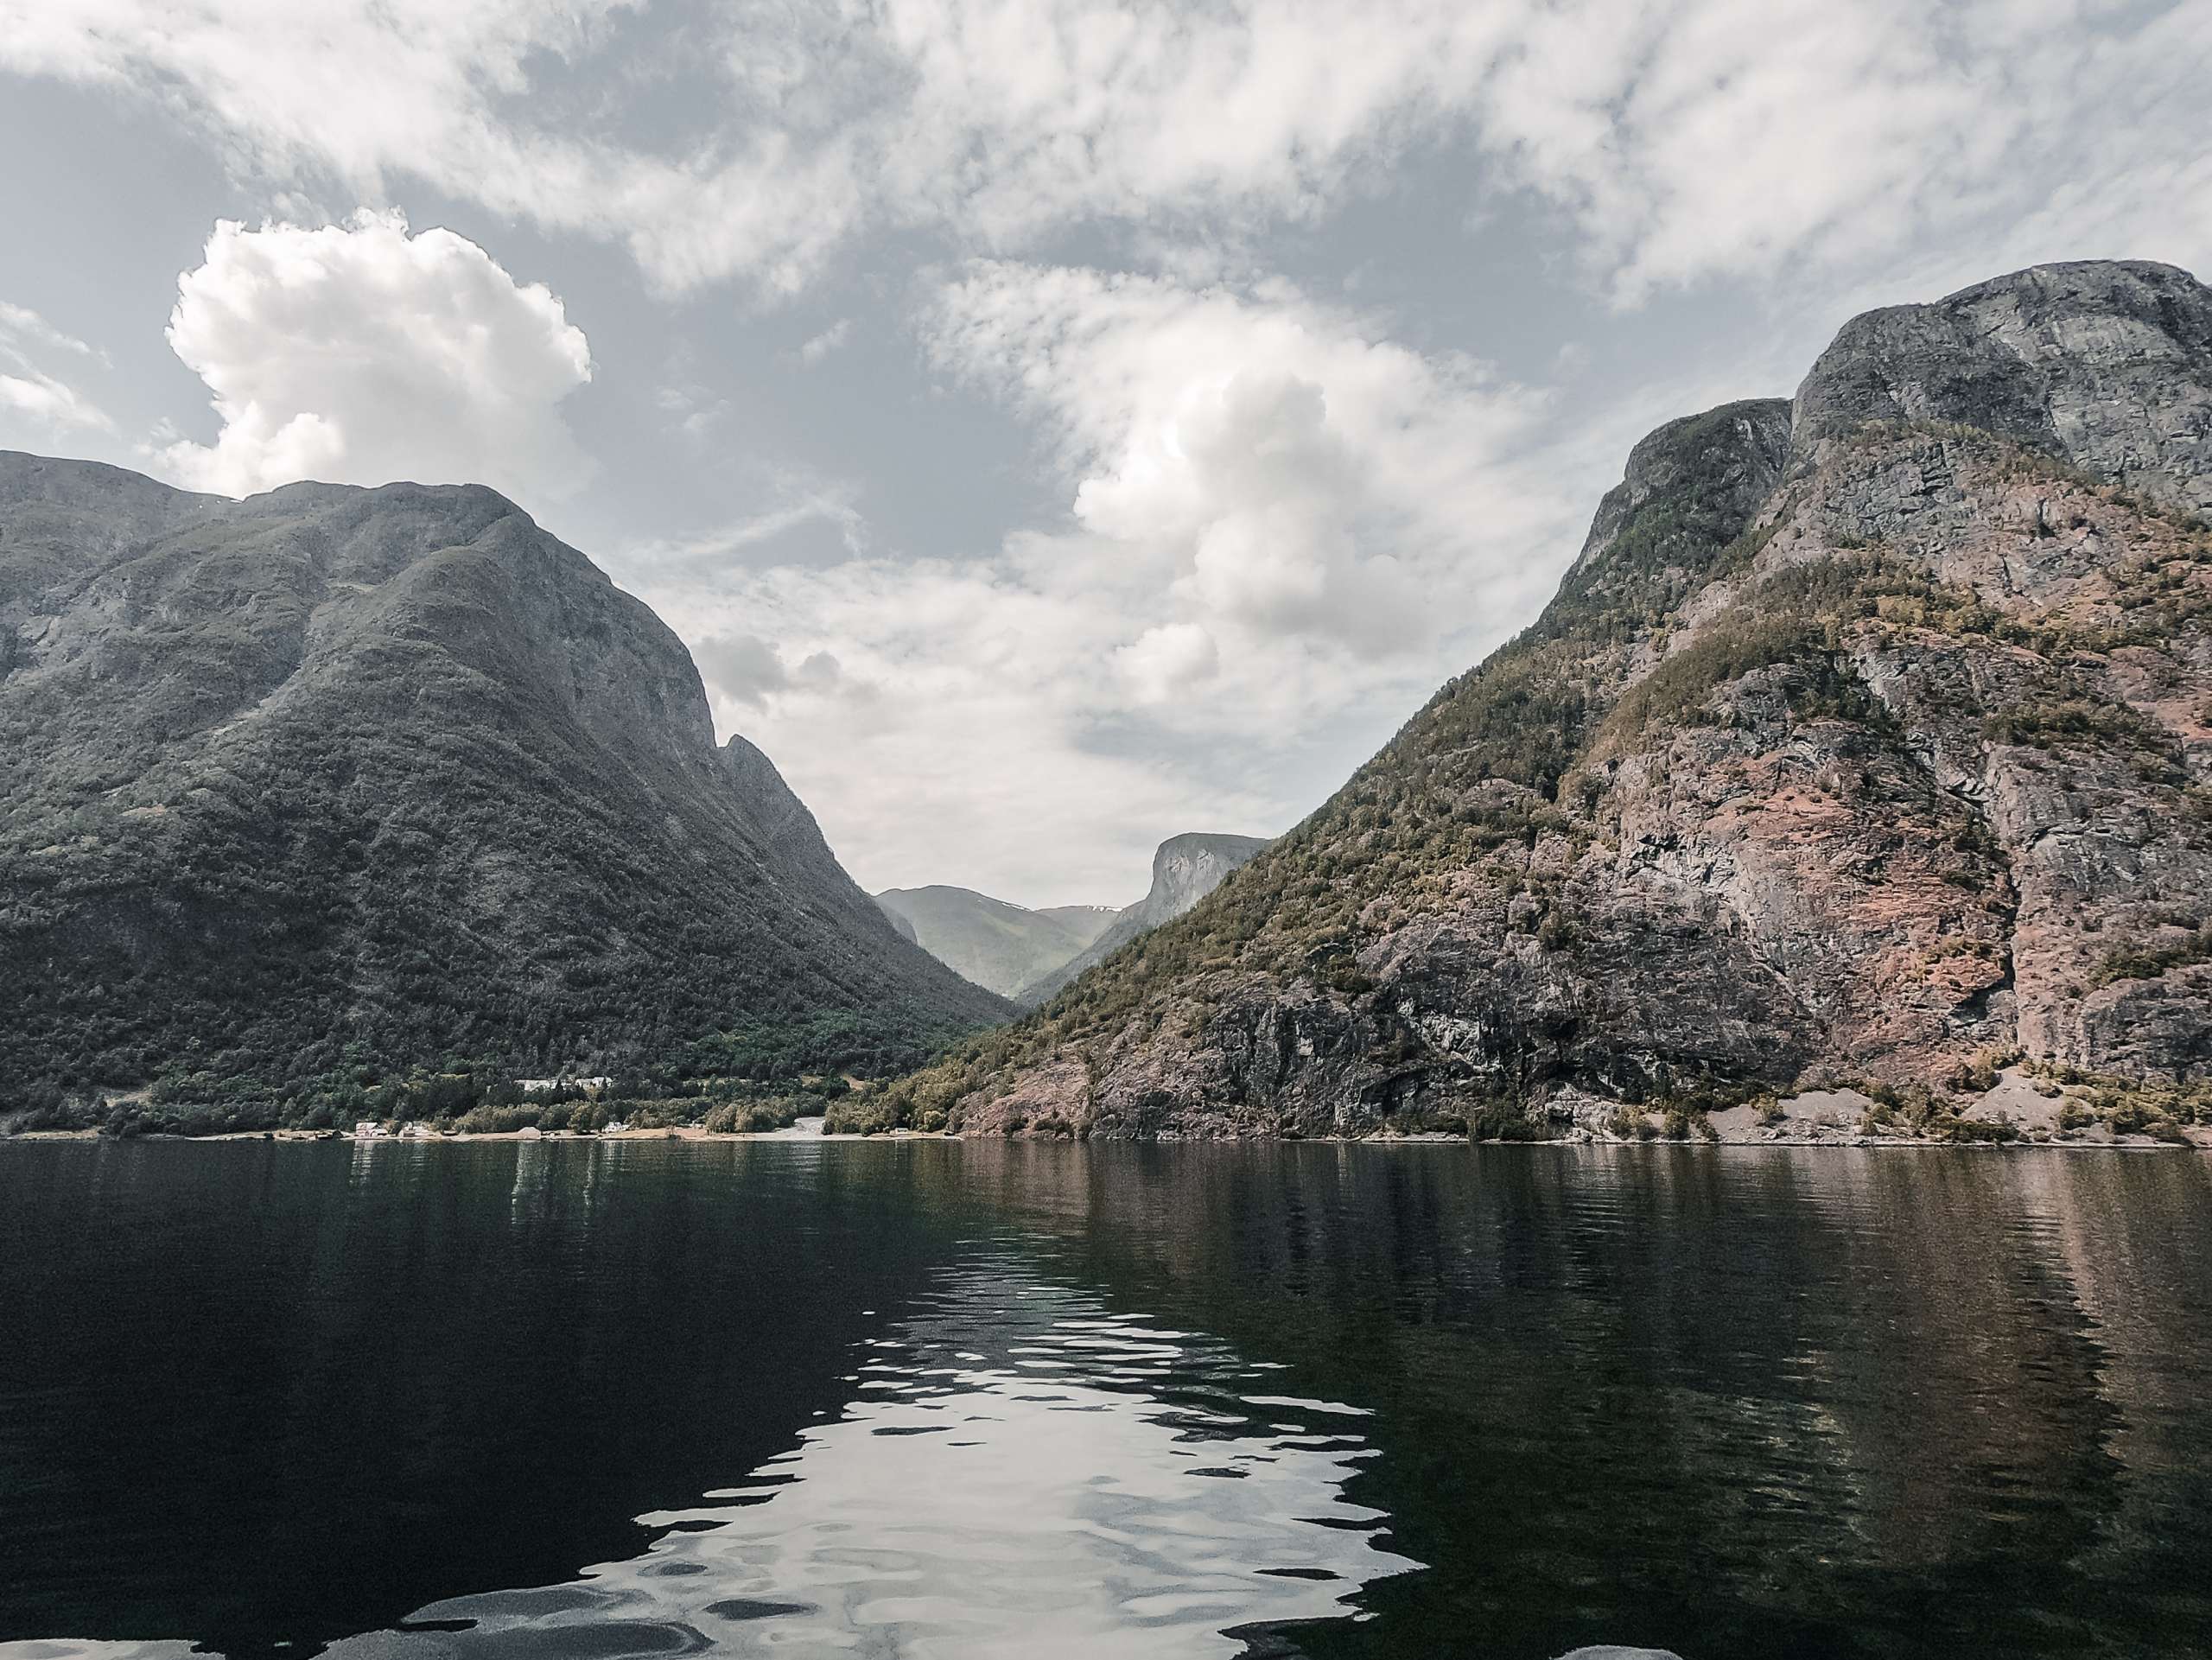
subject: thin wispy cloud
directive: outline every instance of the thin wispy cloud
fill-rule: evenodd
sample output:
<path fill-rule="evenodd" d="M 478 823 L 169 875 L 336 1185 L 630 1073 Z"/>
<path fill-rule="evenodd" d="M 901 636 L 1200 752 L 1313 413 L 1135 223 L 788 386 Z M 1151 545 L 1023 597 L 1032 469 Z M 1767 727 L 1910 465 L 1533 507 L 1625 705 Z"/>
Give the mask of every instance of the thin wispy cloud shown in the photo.
<path fill-rule="evenodd" d="M 41 364 L 56 359 L 73 371 L 84 366 L 69 359 L 104 359 L 95 348 L 55 328 L 31 308 L 0 300 L 0 408 L 29 431 L 42 430 L 56 436 L 88 432 L 113 433 L 116 424 L 86 391 Z"/>
<path fill-rule="evenodd" d="M 685 21 L 707 53 L 658 58 L 609 0 L 543 8 L 507 0 L 350 0 L 302 10 L 213 0 L 182 16 L 153 0 L 94 0 L 58 8 L 17 0 L 0 32 L 0 67 L 121 86 L 178 103 L 263 176 L 330 181 L 376 200 L 416 181 L 553 229 L 617 239 L 668 289 L 735 277 L 768 294 L 797 292 L 871 226 L 937 226 L 973 250 L 1014 248 L 1071 224 L 1321 215 L 1409 147 L 1471 141 L 1494 165 L 1469 186 L 1536 190 L 1578 225 L 1580 263 L 1619 296 L 1807 256 L 1852 264 L 1889 255 L 1926 232 L 2031 214 L 2057 190 L 2088 203 L 2193 173 L 2202 154 L 2190 119 L 2212 35 L 2202 7 L 1971 1 L 1936 8 L 1894 0 L 1516 0 L 1475 8 L 1411 0 L 1251 0 L 1216 9 L 1084 0 L 888 0 L 880 6 L 793 9 L 749 1 Z M 586 119 L 553 92 L 586 75 L 681 115 L 669 140 L 648 147 L 626 136 L 622 93 Z M 2202 243 L 2207 209 L 2182 203 L 2177 236 Z M 2126 143 L 2093 130 L 2126 108 Z"/>
<path fill-rule="evenodd" d="M 810 480 L 785 480 L 771 487 L 788 497 L 771 506 L 696 534 L 631 543 L 610 554 L 626 571 L 667 572 L 724 565 L 806 525 L 818 523 L 834 526 L 847 550 L 856 555 L 865 549 L 867 523 L 847 490 L 821 487 Z"/>
<path fill-rule="evenodd" d="M 829 328 L 806 340 L 798 349 L 799 358 L 807 364 L 816 363 L 847 345 L 852 338 L 853 323 L 850 318 L 842 318 Z"/>

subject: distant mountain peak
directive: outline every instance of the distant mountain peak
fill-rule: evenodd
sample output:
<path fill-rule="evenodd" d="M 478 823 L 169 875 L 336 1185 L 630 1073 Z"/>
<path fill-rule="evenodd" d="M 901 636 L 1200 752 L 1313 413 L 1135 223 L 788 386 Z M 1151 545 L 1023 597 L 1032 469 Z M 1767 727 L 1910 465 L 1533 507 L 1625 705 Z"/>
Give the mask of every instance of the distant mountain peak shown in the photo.
<path fill-rule="evenodd" d="M 1080 954 L 1030 978 L 1011 994 L 1018 1003 L 1033 1006 L 1045 1002 L 1090 968 L 1139 936 L 1188 912 L 1239 867 L 1268 845 L 1266 838 L 1210 832 L 1185 832 L 1164 840 L 1154 853 L 1151 888 L 1140 901 L 1116 914 L 1110 925 Z"/>
<path fill-rule="evenodd" d="M 1079 953 L 1118 914 L 1112 907 L 1064 906 L 1034 910 L 966 888 L 945 885 L 929 885 L 912 888 L 884 890 L 874 896 L 877 904 L 906 929 L 923 947 L 975 983 L 1007 996 L 1031 978 Z"/>

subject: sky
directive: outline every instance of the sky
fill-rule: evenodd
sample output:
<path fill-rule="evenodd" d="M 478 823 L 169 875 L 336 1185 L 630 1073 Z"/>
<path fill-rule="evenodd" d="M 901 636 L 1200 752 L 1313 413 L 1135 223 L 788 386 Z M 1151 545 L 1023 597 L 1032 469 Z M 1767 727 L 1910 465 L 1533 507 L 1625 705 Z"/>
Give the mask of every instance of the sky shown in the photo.
<path fill-rule="evenodd" d="M 1275 835 L 1312 811 L 1443 682 L 1534 620 L 1637 437 L 1664 420 L 1740 397 L 1788 395 L 1844 319 L 2048 259 L 2139 257 L 2212 274 L 2212 5 L 2198 0 L 0 0 L 0 447 L 109 461 L 193 488 L 242 496 L 293 480 L 487 482 L 655 608 L 693 651 L 722 734 L 744 733 L 775 760 L 864 887 L 957 883 L 1028 905 L 1133 901 L 1159 840 L 1189 830 Z"/>

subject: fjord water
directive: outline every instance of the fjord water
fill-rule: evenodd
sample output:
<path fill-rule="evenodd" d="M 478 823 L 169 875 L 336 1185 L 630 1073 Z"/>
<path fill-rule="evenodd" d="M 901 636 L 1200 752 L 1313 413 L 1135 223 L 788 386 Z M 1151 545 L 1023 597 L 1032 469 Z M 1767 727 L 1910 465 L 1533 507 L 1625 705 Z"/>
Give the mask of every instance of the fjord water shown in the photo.
<path fill-rule="evenodd" d="M 2200 1155 L 1908 1150 L 863 1143 L 779 1141 L 438 1144 L 18 1143 L 0 1148 L 0 1656 L 603 1657 L 704 1651 L 864 1656 L 1551 1656 L 1597 1642 L 1669 1647 L 1687 1657 L 2184 1654 L 2212 1645 L 2212 1173 Z"/>

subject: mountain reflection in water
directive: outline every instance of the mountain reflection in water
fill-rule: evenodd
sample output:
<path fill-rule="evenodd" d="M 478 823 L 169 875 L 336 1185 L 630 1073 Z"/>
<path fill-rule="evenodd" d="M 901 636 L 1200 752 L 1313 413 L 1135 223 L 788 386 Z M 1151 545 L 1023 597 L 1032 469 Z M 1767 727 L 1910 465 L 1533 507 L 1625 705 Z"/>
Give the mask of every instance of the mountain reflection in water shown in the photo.
<path fill-rule="evenodd" d="M 1591 1644 L 1636 1644 L 1702 1660 L 2120 1660 L 2211 1652 L 2212 1163 L 2195 1154 L 1596 1148 L 1076 1146 L 783 1142 L 399 1146 L 0 1145 L 0 1658 L 459 1660 L 700 1650 L 890 1657 L 995 1654 L 1546 1660 Z"/>
<path fill-rule="evenodd" d="M 805 1431 L 799 1448 L 690 1508 L 639 1518 L 667 1532 L 641 1557 L 590 1568 L 577 1584 L 452 1600 L 422 1609 L 410 1624 L 472 1621 L 470 1630 L 372 1636 L 334 1646 L 333 1656 L 607 1656 L 686 1652 L 710 1643 L 721 1652 L 956 1657 L 1122 1655 L 1234 1656 L 1247 1646 L 1228 1629 L 1340 1614 L 1342 1595 L 1363 1581 L 1415 1567 L 1373 1542 L 1380 1515 L 1344 1502 L 1341 1485 L 1370 1450 L 1358 1433 L 1359 1409 L 1266 1395 L 1267 1370 L 1241 1362 L 1215 1340 L 1111 1313 L 1080 1289 L 1046 1282 L 1014 1254 L 985 1250 L 944 1269 L 915 1311 L 866 1344 L 853 1402 L 840 1419 Z"/>

